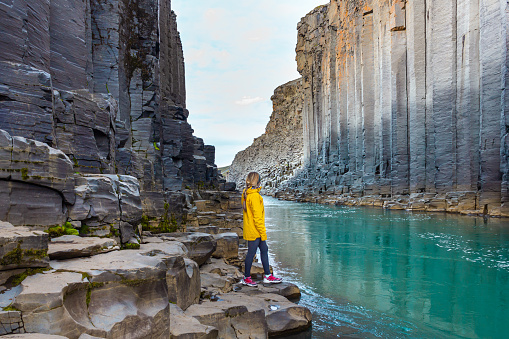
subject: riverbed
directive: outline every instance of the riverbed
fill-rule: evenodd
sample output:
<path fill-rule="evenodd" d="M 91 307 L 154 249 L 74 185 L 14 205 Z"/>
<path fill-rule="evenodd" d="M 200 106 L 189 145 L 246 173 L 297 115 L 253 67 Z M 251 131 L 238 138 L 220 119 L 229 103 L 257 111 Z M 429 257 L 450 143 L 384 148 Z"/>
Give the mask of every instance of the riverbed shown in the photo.
<path fill-rule="evenodd" d="M 505 219 L 487 219 L 442 213 L 416 213 L 365 207 L 330 206 L 282 201 L 264 196 L 269 250 L 274 271 L 286 280 L 298 284 L 302 291 L 300 303 L 313 311 L 313 328 L 305 336 L 309 338 L 333 338 L 337 337 L 360 338 L 507 338 L 509 331 L 509 221 Z"/>

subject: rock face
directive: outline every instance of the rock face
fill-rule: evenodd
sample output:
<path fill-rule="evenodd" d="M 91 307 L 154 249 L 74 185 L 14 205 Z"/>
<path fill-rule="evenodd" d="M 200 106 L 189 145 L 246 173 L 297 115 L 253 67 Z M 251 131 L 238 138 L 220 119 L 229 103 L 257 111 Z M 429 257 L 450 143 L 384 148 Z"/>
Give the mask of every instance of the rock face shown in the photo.
<path fill-rule="evenodd" d="M 305 169 L 280 189 L 279 196 L 298 200 L 382 206 L 386 207 L 509 216 L 508 193 L 509 174 L 508 137 L 508 99 L 505 84 L 507 77 L 507 4 L 493 0 L 483 1 L 448 0 L 444 1 L 419 1 L 331 0 L 329 4 L 316 8 L 298 23 L 297 62 L 302 79 L 304 102 L 302 112 L 304 161 Z"/>
<path fill-rule="evenodd" d="M 218 185 L 219 178 L 214 161 L 214 147 L 193 136 L 187 117 L 183 52 L 174 14 L 168 1 L 143 0 L 134 2 L 114 0 L 97 1 L 65 0 L 38 0 L 0 4 L 0 29 L 3 33 L 0 43 L 0 130 L 4 131 L 0 135 L 0 219 L 19 225 L 52 226 L 67 221 L 66 208 L 75 204 L 75 174 L 129 175 L 138 181 L 138 196 L 127 210 L 122 209 L 120 220 L 133 225 L 141 219 L 138 209 L 142 205 L 144 215 L 150 218 L 174 218 L 178 223 L 184 218 L 186 205 L 183 187 Z M 76 186 L 92 186 L 90 180 L 107 181 L 106 177 L 97 179 L 79 178 Z M 78 221 L 97 219 L 102 217 L 91 215 L 83 219 L 70 219 Z"/>
<path fill-rule="evenodd" d="M 273 103 L 273 111 L 269 122 L 263 135 L 255 139 L 252 145 L 237 154 L 229 170 L 228 180 L 236 183 L 239 188 L 243 189 L 245 185 L 245 178 L 249 172 L 256 171 L 261 175 L 264 192 L 273 193 L 284 182 L 295 175 L 302 166 L 303 162 L 303 127 L 302 123 L 303 97 L 302 79 L 298 79 L 276 88 L 271 99 Z"/>

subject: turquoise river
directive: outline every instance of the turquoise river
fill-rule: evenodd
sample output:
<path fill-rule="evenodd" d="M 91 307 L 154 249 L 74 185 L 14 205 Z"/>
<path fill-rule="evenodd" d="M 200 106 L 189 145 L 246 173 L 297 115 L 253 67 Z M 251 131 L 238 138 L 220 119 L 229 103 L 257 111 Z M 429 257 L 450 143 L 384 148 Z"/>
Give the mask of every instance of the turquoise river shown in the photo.
<path fill-rule="evenodd" d="M 365 207 L 339 207 L 281 201 L 264 196 L 270 258 L 276 273 L 299 286 L 303 292 L 299 304 L 307 306 L 313 312 L 313 328 L 296 338 L 509 338 L 509 221 L 505 219 L 487 219 L 449 214 L 405 212 Z"/>

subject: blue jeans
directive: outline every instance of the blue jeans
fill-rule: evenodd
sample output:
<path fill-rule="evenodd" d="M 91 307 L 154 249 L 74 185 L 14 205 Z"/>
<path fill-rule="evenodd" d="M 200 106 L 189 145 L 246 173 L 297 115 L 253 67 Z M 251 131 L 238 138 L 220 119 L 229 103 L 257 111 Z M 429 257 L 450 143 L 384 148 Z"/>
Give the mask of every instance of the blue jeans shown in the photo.
<path fill-rule="evenodd" d="M 265 274 L 269 276 L 270 272 L 268 254 L 268 247 L 266 241 L 262 241 L 258 238 L 253 241 L 248 241 L 248 250 L 245 261 L 245 272 L 244 277 L 250 277 L 253 260 L 257 250 L 257 248 L 260 248 L 261 259 Z"/>

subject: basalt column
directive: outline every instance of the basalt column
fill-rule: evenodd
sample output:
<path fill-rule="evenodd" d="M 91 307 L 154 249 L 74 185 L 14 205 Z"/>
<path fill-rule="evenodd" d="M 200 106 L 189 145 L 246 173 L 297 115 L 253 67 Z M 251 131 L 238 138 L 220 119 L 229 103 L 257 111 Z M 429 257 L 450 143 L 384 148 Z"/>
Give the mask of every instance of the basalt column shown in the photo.
<path fill-rule="evenodd" d="M 370 204 L 387 207 L 497 215 L 507 215 L 509 167 L 506 86 L 508 63 L 507 50 L 508 4 L 494 0 L 419 0 L 415 1 L 395 0 L 380 1 L 372 0 L 333 0 L 327 5 L 317 7 L 298 24 L 297 62 L 299 71 L 303 77 L 304 101 L 303 109 L 305 170 L 280 191 L 332 197 L 340 202 Z"/>

